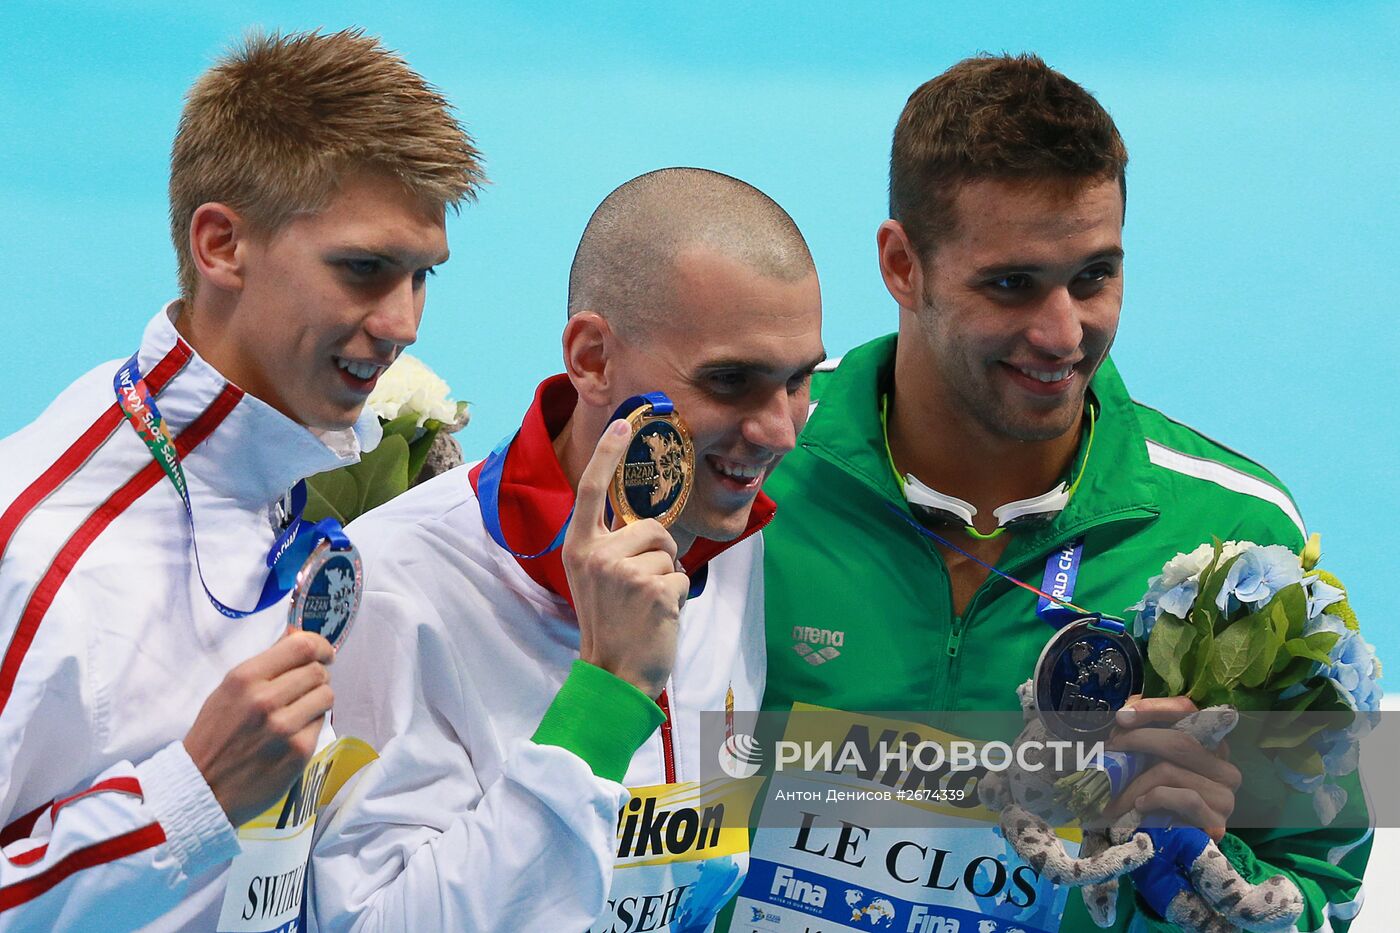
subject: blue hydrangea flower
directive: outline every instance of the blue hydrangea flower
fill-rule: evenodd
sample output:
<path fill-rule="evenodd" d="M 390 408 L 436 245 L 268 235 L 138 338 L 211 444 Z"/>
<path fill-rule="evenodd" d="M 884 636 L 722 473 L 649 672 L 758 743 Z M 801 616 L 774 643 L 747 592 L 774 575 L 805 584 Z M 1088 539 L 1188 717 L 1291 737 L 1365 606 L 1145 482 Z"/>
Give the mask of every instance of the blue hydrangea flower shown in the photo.
<path fill-rule="evenodd" d="M 1326 826 L 1334 820 L 1337 814 L 1347 801 L 1347 791 L 1334 782 L 1324 782 L 1312 793 L 1312 802 L 1314 810 L 1322 825 Z"/>
<path fill-rule="evenodd" d="M 1199 591 L 1199 576 L 1215 556 L 1212 544 L 1202 544 L 1190 553 L 1179 553 L 1165 565 L 1162 572 L 1149 580 L 1147 592 L 1142 599 L 1127 611 L 1138 613 L 1134 619 L 1134 635 L 1147 638 L 1155 624 L 1159 611 L 1166 611 L 1184 621 Z M 1241 545 L 1231 541 L 1223 544 L 1223 554 L 1225 558 L 1239 551 Z"/>
<path fill-rule="evenodd" d="M 1286 547 L 1279 545 L 1249 548 L 1232 564 L 1216 600 L 1217 607 L 1225 613 L 1242 603 L 1256 607 L 1266 603 L 1282 588 L 1302 581 L 1302 569 L 1297 555 Z"/>
<path fill-rule="evenodd" d="M 1345 635 L 1348 631 L 1346 625 L 1340 618 L 1324 612 L 1310 618 L 1305 622 L 1302 636 L 1306 637 L 1319 632 L 1331 632 L 1341 636 Z"/>
<path fill-rule="evenodd" d="M 1199 591 L 1199 582 L 1195 579 L 1190 579 L 1185 581 L 1163 594 L 1158 602 L 1159 610 L 1170 614 L 1182 620 L 1186 619 Z"/>
<path fill-rule="evenodd" d="M 1378 710 L 1382 692 L 1377 682 L 1379 675 L 1379 666 L 1373 648 L 1359 633 L 1345 629 L 1330 653 L 1330 663 L 1322 673 L 1334 684 L 1342 698 L 1353 710 L 1371 711 Z"/>
<path fill-rule="evenodd" d="M 1327 583 L 1316 576 L 1312 576 L 1306 581 L 1307 615 L 1310 620 L 1317 616 L 1330 606 L 1346 597 L 1345 591 Z"/>

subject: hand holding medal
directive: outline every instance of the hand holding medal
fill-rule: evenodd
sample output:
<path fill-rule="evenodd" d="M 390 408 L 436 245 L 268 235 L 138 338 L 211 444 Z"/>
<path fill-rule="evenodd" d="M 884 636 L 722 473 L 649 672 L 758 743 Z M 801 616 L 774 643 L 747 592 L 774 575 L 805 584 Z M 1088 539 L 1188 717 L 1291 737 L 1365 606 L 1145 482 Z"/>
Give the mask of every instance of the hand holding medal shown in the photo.
<path fill-rule="evenodd" d="M 614 417 L 626 419 L 631 431 L 629 444 L 608 489 L 609 510 L 628 524 L 647 518 L 653 518 L 668 528 L 681 513 L 688 499 L 695 468 L 694 450 L 688 429 L 668 398 L 661 392 L 631 398 L 621 406 Z"/>
<path fill-rule="evenodd" d="M 629 451 L 638 441 L 630 421 L 614 420 L 605 431 L 579 481 L 573 515 L 564 538 L 562 557 L 580 627 L 580 658 L 631 683 L 650 697 L 659 696 L 674 665 L 680 611 L 689 589 L 689 578 L 679 569 L 675 542 L 659 519 L 634 512 L 629 523 L 625 504 L 635 501 L 625 477 Z M 613 527 L 607 520 L 609 489 L 620 482 L 624 491 Z M 659 500 L 673 506 L 685 491 L 673 489 Z"/>

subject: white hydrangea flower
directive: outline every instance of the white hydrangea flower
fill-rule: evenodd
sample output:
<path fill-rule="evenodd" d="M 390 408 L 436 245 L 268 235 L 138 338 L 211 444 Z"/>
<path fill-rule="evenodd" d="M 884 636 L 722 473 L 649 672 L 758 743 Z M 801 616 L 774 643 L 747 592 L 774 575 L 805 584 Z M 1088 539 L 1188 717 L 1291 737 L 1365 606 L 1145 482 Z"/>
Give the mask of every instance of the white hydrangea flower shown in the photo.
<path fill-rule="evenodd" d="M 1212 543 L 1203 543 L 1190 553 L 1179 553 L 1164 566 L 1162 573 L 1154 585 L 1163 591 L 1170 590 L 1200 574 L 1213 558 L 1214 553 Z"/>
<path fill-rule="evenodd" d="M 419 359 L 404 352 L 379 378 L 366 403 L 380 418 L 389 421 L 409 413 L 416 415 L 416 426 L 421 428 L 428 419 L 451 424 L 457 417 L 457 402 L 451 398 L 449 385 Z"/>

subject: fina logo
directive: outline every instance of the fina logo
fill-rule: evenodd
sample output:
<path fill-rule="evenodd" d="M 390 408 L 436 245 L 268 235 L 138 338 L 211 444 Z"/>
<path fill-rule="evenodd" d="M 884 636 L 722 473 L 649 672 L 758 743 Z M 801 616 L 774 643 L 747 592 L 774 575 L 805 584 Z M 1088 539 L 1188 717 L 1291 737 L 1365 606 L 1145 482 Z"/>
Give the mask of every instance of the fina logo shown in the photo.
<path fill-rule="evenodd" d="M 718 753 L 718 759 L 721 769 L 732 778 L 741 779 L 752 777 L 759 771 L 763 760 L 762 748 L 752 735 L 745 733 L 737 733 L 728 737 L 722 745 Z"/>

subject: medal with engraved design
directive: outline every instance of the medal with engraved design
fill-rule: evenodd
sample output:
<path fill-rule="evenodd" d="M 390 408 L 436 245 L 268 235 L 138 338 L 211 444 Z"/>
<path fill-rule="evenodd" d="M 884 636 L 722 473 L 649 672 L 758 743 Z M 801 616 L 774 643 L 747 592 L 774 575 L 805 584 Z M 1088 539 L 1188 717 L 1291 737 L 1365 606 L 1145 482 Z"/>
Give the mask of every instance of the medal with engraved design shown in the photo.
<path fill-rule="evenodd" d="M 335 647 L 339 647 L 356 615 L 361 600 L 363 573 L 360 555 L 354 545 L 346 541 L 343 547 L 334 547 L 330 540 L 322 540 L 311 552 L 297 574 L 289 608 L 289 625 L 322 635 Z"/>
<path fill-rule="evenodd" d="M 624 415 L 633 428 L 627 451 L 616 471 L 609 488 L 609 502 L 613 511 L 629 523 L 652 517 L 667 527 L 679 516 L 688 498 L 695 469 L 694 447 L 687 427 L 675 410 L 660 415 L 649 402 Z"/>
<path fill-rule="evenodd" d="M 1103 737 L 1112 727 L 1116 713 L 1132 694 L 1142 693 L 1144 672 L 1143 660 L 1137 643 L 1118 620 L 1091 615 L 1076 619 L 1061 627 L 1045 646 L 1035 668 L 1034 683 L 1036 708 L 1049 731 L 1063 739 L 1093 740 Z"/>

